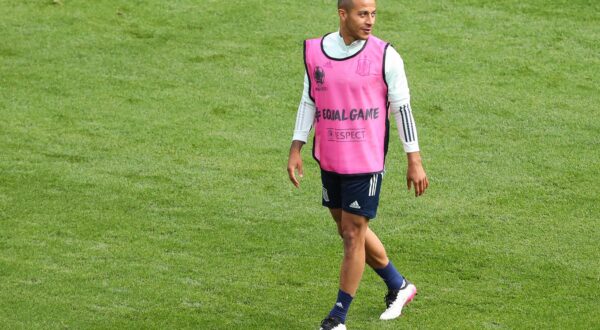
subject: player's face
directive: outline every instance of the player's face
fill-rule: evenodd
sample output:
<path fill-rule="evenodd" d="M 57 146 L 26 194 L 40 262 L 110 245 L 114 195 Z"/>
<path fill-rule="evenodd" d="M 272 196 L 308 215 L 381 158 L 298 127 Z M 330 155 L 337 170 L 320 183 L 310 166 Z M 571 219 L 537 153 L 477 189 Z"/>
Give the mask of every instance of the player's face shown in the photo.
<path fill-rule="evenodd" d="M 339 9 L 339 13 L 341 21 L 341 26 L 342 34 L 354 40 L 366 40 L 372 32 L 372 29 L 375 23 L 376 17 L 376 0 L 354 0 L 351 10 Z"/>

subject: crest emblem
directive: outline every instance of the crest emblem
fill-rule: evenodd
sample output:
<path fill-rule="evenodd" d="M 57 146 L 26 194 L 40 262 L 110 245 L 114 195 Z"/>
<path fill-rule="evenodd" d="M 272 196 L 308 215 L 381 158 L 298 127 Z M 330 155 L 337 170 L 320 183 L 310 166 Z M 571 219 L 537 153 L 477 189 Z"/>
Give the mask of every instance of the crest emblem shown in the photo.
<path fill-rule="evenodd" d="M 370 75 L 370 67 L 371 63 L 366 57 L 362 57 L 364 58 L 358 60 L 357 68 L 355 73 L 361 76 L 366 76 Z"/>
<path fill-rule="evenodd" d="M 318 91 L 325 91 L 328 89 L 324 86 L 325 73 L 322 67 L 318 66 L 316 66 L 314 72 L 314 80 L 315 78 L 317 84 L 316 89 Z"/>
<path fill-rule="evenodd" d="M 314 71 L 315 81 L 316 79 L 317 84 L 321 85 L 324 84 L 325 73 L 324 73 L 323 69 L 319 66 L 317 66 Z"/>

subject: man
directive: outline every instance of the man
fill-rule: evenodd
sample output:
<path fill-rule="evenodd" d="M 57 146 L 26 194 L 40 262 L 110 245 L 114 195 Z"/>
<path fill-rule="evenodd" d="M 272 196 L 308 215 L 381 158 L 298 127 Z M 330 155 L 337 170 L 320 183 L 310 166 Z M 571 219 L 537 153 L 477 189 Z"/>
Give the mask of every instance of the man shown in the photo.
<path fill-rule="evenodd" d="M 388 44 L 371 35 L 376 16 L 376 0 L 338 0 L 339 30 L 321 38 L 305 40 L 304 55 L 306 70 L 303 95 L 298 111 L 295 130 L 289 156 L 288 169 L 289 178 L 295 186 L 299 187 L 296 171 L 301 178 L 303 174 L 301 149 L 307 140 L 311 127 L 315 128 L 313 155 L 320 165 L 323 188 L 322 204 L 328 207 L 343 240 L 344 256 L 340 273 L 340 283 L 337 300 L 329 314 L 321 323 L 321 330 L 346 329 L 345 322 L 348 309 L 358 288 L 366 263 L 376 271 L 388 287 L 388 293 L 385 298 L 387 309 L 379 316 L 383 321 L 400 317 L 403 306 L 412 300 L 417 291 L 415 286 L 401 275 L 388 258 L 384 246 L 368 225 L 370 220 L 375 218 L 383 175 L 389 128 L 388 111 L 393 114 L 408 159 L 407 178 L 408 189 L 414 186 L 416 196 L 422 195 L 428 186 L 428 180 L 421 163 L 416 129 L 410 107 L 410 98 L 402 60 L 397 52 Z"/>

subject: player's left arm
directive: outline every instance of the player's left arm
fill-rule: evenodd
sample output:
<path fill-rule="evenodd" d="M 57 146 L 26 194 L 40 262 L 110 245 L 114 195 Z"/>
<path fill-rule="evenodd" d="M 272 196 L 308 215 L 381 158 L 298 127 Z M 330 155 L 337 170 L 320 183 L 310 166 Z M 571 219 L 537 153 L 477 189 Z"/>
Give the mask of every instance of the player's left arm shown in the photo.
<path fill-rule="evenodd" d="M 407 154 L 408 167 L 407 165 L 407 186 L 409 190 L 414 186 L 415 196 L 421 196 L 429 186 L 427 176 L 422 164 L 416 126 L 410 104 L 410 95 L 403 62 L 400 56 L 395 49 L 389 46 L 386 52 L 385 67 L 385 78 L 388 85 L 388 99 L 390 102 L 390 110 L 396 122 L 397 129 L 405 151 Z"/>
<path fill-rule="evenodd" d="M 417 152 L 407 153 L 408 166 L 407 169 L 407 186 L 410 191 L 412 185 L 414 188 L 416 198 L 417 197 L 422 195 L 429 186 L 428 178 L 422 164 L 420 154 L 417 150 Z"/>

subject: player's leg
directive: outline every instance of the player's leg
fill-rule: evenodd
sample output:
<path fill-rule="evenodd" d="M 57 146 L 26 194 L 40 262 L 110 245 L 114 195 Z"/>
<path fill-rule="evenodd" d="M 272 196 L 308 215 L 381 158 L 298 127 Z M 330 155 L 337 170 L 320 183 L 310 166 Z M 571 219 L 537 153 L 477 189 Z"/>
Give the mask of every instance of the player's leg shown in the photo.
<path fill-rule="evenodd" d="M 380 240 L 374 232 L 368 227 L 365 236 L 365 258 L 366 262 L 382 279 L 388 288 L 388 292 L 385 299 L 387 308 L 385 312 L 381 315 L 381 319 L 392 319 L 398 317 L 401 313 L 403 306 L 412 300 L 416 292 L 416 287 L 404 278 L 398 271 L 388 257 L 385 248 Z M 358 198 L 357 202 L 364 207 L 360 210 L 370 218 L 375 218 L 383 176 L 384 175 L 380 174 L 369 179 L 369 189 L 368 198 L 364 198 L 365 193 L 352 196 L 352 199 Z M 331 214 L 337 225 L 338 233 L 342 236 L 342 208 L 330 208 Z M 340 203 L 345 206 L 349 201 Z M 351 210 L 355 212 L 358 210 Z"/>
<path fill-rule="evenodd" d="M 366 262 L 371 268 L 376 269 L 384 268 L 388 265 L 389 261 L 386 251 L 382 243 L 375 233 L 369 228 L 366 233 L 365 246 L 366 258 Z"/>
<path fill-rule="evenodd" d="M 367 230 L 365 240 L 365 255 L 367 264 L 374 269 L 378 269 L 383 268 L 387 266 L 389 262 L 385 249 L 382 243 L 373 231 L 369 227 Z M 342 226 L 341 228 L 342 208 L 329 208 L 330 212 L 333 218 L 336 223 L 338 233 L 342 238 Z"/>
<path fill-rule="evenodd" d="M 363 274 L 366 261 L 366 241 L 369 219 L 375 216 L 378 200 L 375 196 L 376 175 L 366 175 L 364 176 L 338 176 L 339 182 L 339 189 L 333 189 L 326 186 L 329 180 L 323 180 L 324 186 L 324 191 L 334 191 L 339 199 L 333 197 L 329 194 L 330 203 L 322 203 L 330 208 L 330 212 L 338 227 L 338 232 L 342 238 L 344 247 L 344 257 L 340 272 L 340 288 L 338 292 L 338 297 L 334 306 L 325 322 L 330 318 L 336 319 L 343 324 L 349 307 Z"/>
<path fill-rule="evenodd" d="M 338 175 L 324 171 L 321 171 L 321 176 L 323 188 L 322 197 L 322 205 L 329 208 L 335 220 L 341 222 L 341 209 L 342 205 L 341 194 L 341 179 Z M 339 289 L 336 301 L 328 316 L 322 321 L 320 329 L 343 330 L 345 329 L 345 319 L 352 299 L 351 295 Z M 341 225 L 340 225 L 339 232 L 341 236 Z"/>
<path fill-rule="evenodd" d="M 388 289 L 385 299 L 387 310 L 383 312 L 380 318 L 384 320 L 394 319 L 401 315 L 402 308 L 411 301 L 416 293 L 416 287 L 402 276 L 397 270 L 391 261 L 387 257 L 383 245 L 376 235 L 372 231 L 368 231 L 366 241 L 367 261 L 374 270 L 384 281 Z"/>
<path fill-rule="evenodd" d="M 344 248 L 344 255 L 340 272 L 340 283 L 337 300 L 329 314 L 328 318 L 323 321 L 321 329 L 345 329 L 345 322 L 347 313 L 358 288 L 365 266 L 365 238 L 368 227 L 368 219 L 364 216 L 341 211 L 340 229 Z"/>
<path fill-rule="evenodd" d="M 341 268 L 340 277 L 340 289 L 345 292 L 353 296 L 355 295 L 364 271 L 366 258 L 365 253 L 365 240 L 368 227 L 368 219 L 364 216 L 342 211 L 342 216 L 341 225 L 344 248 L 344 256 Z"/>
<path fill-rule="evenodd" d="M 397 318 L 401 313 L 403 307 L 411 301 L 416 293 L 416 287 L 401 275 L 389 259 L 382 243 L 374 232 L 368 229 L 365 244 L 367 262 L 384 281 L 388 289 L 385 299 L 387 309 L 379 318 L 386 320 Z M 374 186 L 370 185 L 376 190 L 372 199 L 378 203 L 380 193 L 383 174 L 379 174 L 374 181 Z"/>
<path fill-rule="evenodd" d="M 342 209 L 340 208 L 330 208 L 329 210 L 332 216 L 332 217 L 336 224 L 338 233 L 341 239 L 342 237 L 342 230 L 341 225 Z"/>
<path fill-rule="evenodd" d="M 362 209 L 352 209 L 352 213 L 359 213 L 371 219 L 375 217 L 379 201 L 379 197 L 383 178 L 383 173 L 379 173 L 371 176 L 366 176 L 362 179 L 352 179 L 344 181 L 345 186 L 351 188 L 345 193 L 350 193 L 351 196 L 346 196 L 347 201 L 343 202 L 336 199 L 335 207 L 330 207 L 329 210 L 337 226 L 338 233 L 342 238 L 342 210 L 341 206 L 346 205 L 350 211 L 350 204 L 355 203 L 362 205 Z M 375 233 L 369 228 L 367 228 L 365 240 L 365 253 L 366 263 L 379 274 L 377 270 L 386 268 L 390 263 L 384 247 L 382 243 Z M 391 275 L 383 278 L 386 283 L 392 283 L 391 289 L 395 289 L 393 280 L 398 278 L 390 279 L 389 277 L 396 274 L 389 274 Z M 341 189 L 335 191 L 335 197 L 341 195 Z M 399 273 L 400 280 L 400 285 L 403 278 Z M 327 191 L 324 184 L 324 192 Z M 331 201 L 326 205 L 332 205 Z"/>
<path fill-rule="evenodd" d="M 396 269 L 387 256 L 384 246 L 375 233 L 368 229 L 365 248 L 367 257 L 367 263 L 384 281 L 389 291 L 397 290 L 403 287 L 404 278 Z"/>

